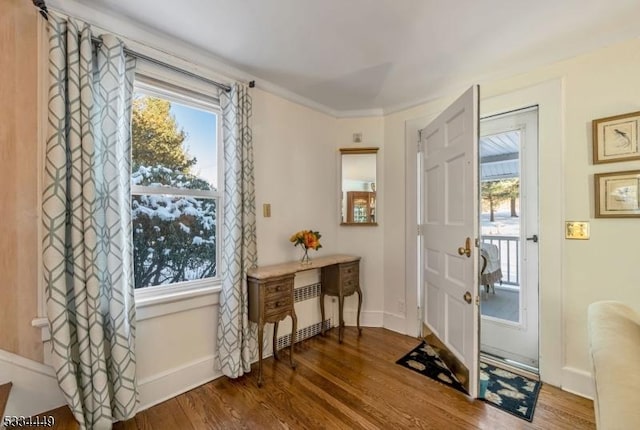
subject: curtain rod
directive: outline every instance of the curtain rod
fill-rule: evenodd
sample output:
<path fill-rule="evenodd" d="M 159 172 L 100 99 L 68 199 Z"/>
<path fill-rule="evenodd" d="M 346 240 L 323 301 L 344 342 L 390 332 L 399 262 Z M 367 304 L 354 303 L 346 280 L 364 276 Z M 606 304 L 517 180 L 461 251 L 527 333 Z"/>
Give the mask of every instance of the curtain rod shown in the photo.
<path fill-rule="evenodd" d="M 171 70 L 199 80 L 217 87 L 227 92 L 231 91 L 231 87 L 225 84 L 217 82 L 181 68 L 172 65 L 124 47 L 124 52 L 129 55 L 169 69 Z M 48 10 L 44 0 L 32 0 L 35 7 L 38 8 L 39 12 L 44 19 L 48 21 Z M 98 45 L 102 43 L 101 37 L 92 37 L 92 41 Z M 249 88 L 255 88 L 255 81 L 249 81 Z"/>

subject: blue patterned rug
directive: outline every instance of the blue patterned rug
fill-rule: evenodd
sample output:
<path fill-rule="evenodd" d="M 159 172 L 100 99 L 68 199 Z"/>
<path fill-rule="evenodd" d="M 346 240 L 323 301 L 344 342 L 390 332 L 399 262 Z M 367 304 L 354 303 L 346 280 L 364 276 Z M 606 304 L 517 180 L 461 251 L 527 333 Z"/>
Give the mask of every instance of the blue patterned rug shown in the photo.
<path fill-rule="evenodd" d="M 488 364 L 481 361 L 480 366 L 481 379 L 487 379 L 486 389 L 482 392 L 482 381 L 479 395 L 480 399 L 506 412 L 530 422 L 532 421 L 541 385 L 540 381 L 533 380 Z M 468 394 L 464 387 L 439 357 L 439 350 L 423 341 L 423 342 L 397 361 L 396 363 L 464 393 Z"/>
<path fill-rule="evenodd" d="M 396 361 L 396 363 L 439 382 L 462 392 L 468 394 L 464 387 L 441 359 L 439 358 L 437 349 L 423 342 L 403 357 Z"/>
<path fill-rule="evenodd" d="M 525 377 L 493 366 L 481 361 L 481 378 L 488 377 L 488 382 L 486 390 L 483 400 L 488 403 L 509 413 L 530 422 L 532 421 L 541 385 L 540 381 L 530 379 Z"/>

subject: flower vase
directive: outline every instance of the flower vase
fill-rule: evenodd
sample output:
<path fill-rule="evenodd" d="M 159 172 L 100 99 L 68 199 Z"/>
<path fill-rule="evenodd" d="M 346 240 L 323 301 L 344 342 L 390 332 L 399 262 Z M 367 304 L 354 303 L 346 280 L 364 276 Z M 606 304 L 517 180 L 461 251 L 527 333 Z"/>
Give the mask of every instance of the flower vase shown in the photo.
<path fill-rule="evenodd" d="M 301 260 L 301 264 L 304 265 L 308 265 L 312 263 L 308 254 L 308 248 L 304 248 L 304 252 L 303 256 Z"/>

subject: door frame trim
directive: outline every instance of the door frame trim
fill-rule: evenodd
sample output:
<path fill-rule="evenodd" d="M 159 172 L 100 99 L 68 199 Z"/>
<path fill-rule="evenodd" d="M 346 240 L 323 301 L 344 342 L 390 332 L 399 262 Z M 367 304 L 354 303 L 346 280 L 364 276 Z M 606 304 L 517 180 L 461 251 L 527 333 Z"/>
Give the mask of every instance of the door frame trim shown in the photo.
<path fill-rule="evenodd" d="M 539 171 L 544 171 L 546 175 L 539 175 L 539 212 L 540 216 L 539 275 L 539 328 L 540 376 L 542 381 L 557 386 L 562 386 L 562 371 L 564 356 L 563 339 L 564 335 L 563 302 L 563 259 L 564 179 L 558 183 L 557 178 L 563 178 L 565 141 L 564 132 L 564 78 L 560 77 L 524 87 L 519 87 L 484 84 L 480 107 L 480 117 L 486 117 L 494 113 L 505 112 L 527 106 L 539 105 Z M 407 308 L 407 334 L 418 335 L 421 329 L 418 319 L 418 290 L 419 286 L 416 236 L 417 230 L 417 171 L 416 166 L 418 130 L 424 127 L 449 105 L 454 98 L 446 98 L 433 103 L 422 111 L 423 115 L 405 121 L 405 226 L 405 269 Z"/>
<path fill-rule="evenodd" d="M 482 100 L 481 107 L 481 117 L 486 117 L 496 113 L 514 110 L 519 107 L 538 105 L 538 171 L 546 173 L 538 176 L 539 190 L 539 232 L 540 238 L 538 254 L 539 260 L 539 365 L 541 381 L 562 387 L 563 346 L 564 324 L 562 309 L 563 293 L 563 258 L 564 180 L 557 180 L 563 178 L 564 152 L 565 147 L 563 115 L 564 109 L 564 79 L 558 78 L 527 87 L 497 94 Z"/>

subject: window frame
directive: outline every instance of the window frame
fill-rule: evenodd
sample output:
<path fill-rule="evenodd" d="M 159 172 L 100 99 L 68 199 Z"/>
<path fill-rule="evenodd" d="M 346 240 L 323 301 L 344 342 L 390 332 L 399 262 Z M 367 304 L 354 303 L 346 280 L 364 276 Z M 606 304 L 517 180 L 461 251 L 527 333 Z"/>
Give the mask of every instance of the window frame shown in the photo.
<path fill-rule="evenodd" d="M 208 190 L 197 190 L 131 185 L 131 199 L 137 195 L 153 195 L 186 196 L 216 200 L 216 276 L 202 279 L 138 288 L 134 290 L 136 307 L 176 301 L 220 291 L 221 287 L 223 269 L 221 262 L 222 239 L 224 232 L 224 226 L 222 221 L 224 214 L 224 165 L 222 131 L 222 112 L 218 99 L 207 94 L 217 94 L 218 89 L 184 75 L 141 61 L 137 66 L 133 89 L 134 93 L 139 91 L 145 94 L 158 97 L 190 107 L 209 112 L 216 115 L 216 150 L 218 171 L 216 191 Z M 133 242 L 133 232 L 130 240 Z"/>

